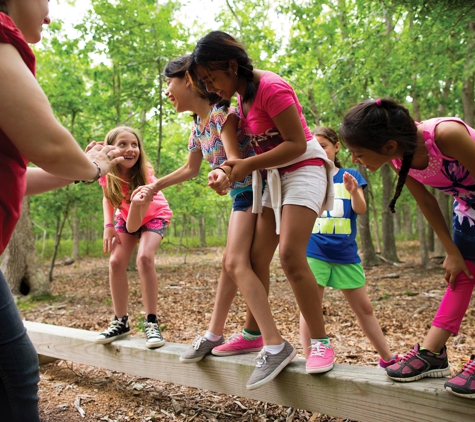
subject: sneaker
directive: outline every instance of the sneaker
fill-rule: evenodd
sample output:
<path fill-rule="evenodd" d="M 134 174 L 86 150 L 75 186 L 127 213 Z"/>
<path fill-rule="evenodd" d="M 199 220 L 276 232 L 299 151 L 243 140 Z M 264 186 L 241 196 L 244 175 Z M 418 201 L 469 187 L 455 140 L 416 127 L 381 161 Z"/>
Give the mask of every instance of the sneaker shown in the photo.
<path fill-rule="evenodd" d="M 317 342 L 310 345 L 311 351 L 309 357 L 306 363 L 306 373 L 312 374 L 317 373 L 323 373 L 329 371 L 333 368 L 334 362 L 334 350 L 332 346 L 329 348 L 324 344 L 320 342 Z"/>
<path fill-rule="evenodd" d="M 212 351 L 212 354 L 218 356 L 226 356 L 242 354 L 255 352 L 259 352 L 263 347 L 263 343 L 262 336 L 254 340 L 247 340 L 243 337 L 242 333 L 237 333 L 239 334 L 234 334 L 223 344 L 214 348 Z"/>
<path fill-rule="evenodd" d="M 256 357 L 256 367 L 250 377 L 246 385 L 247 389 L 252 390 L 260 387 L 274 379 L 290 362 L 296 355 L 296 351 L 291 344 L 286 341 L 282 351 L 276 354 L 270 354 L 263 348 Z"/>
<path fill-rule="evenodd" d="M 192 363 L 197 362 L 203 359 L 205 355 L 211 352 L 213 348 L 223 344 L 225 338 L 222 336 L 216 341 L 211 341 L 204 337 L 198 335 L 193 342 L 190 348 L 187 349 L 180 357 L 180 361 L 184 363 Z"/>
<path fill-rule="evenodd" d="M 447 391 L 451 393 L 461 397 L 475 399 L 475 355 L 471 355 L 470 361 L 463 366 L 462 370 L 456 376 L 445 382 L 444 386 Z"/>
<path fill-rule="evenodd" d="M 119 318 L 115 317 L 113 321 L 110 323 L 108 328 L 97 336 L 94 340 L 94 343 L 99 344 L 107 344 L 115 340 L 128 336 L 130 333 L 130 329 L 128 321 L 128 315 Z"/>
<path fill-rule="evenodd" d="M 450 369 L 445 345 L 441 350 L 439 356 L 427 350 L 420 350 L 419 344 L 416 344 L 412 350 L 404 356 L 396 363 L 386 368 L 386 375 L 393 380 L 404 382 L 409 382 L 418 380 L 427 377 L 435 378 L 444 377 L 450 375 Z"/>
<path fill-rule="evenodd" d="M 391 360 L 387 361 L 386 361 L 380 357 L 379 362 L 379 367 L 384 369 L 400 361 L 402 359 L 396 354 Z"/>
<path fill-rule="evenodd" d="M 155 322 L 145 322 L 144 325 L 146 337 L 146 347 L 151 349 L 160 347 L 164 345 L 165 341 L 160 331 L 157 318 L 155 318 Z"/>

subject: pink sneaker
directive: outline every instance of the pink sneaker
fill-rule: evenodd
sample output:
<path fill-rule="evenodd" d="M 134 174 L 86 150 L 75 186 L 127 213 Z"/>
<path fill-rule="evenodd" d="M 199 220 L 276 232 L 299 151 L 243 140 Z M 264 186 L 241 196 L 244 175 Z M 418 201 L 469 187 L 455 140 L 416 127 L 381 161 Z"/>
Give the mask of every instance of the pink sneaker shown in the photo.
<path fill-rule="evenodd" d="M 237 334 L 234 334 L 223 344 L 216 347 L 212 349 L 212 354 L 216 356 L 226 356 L 242 354 L 254 352 L 259 352 L 263 347 L 263 341 L 262 336 L 254 340 L 246 340 L 241 333 Z"/>
<path fill-rule="evenodd" d="M 306 363 L 306 372 L 310 374 L 327 372 L 333 368 L 334 358 L 334 350 L 332 346 L 329 348 L 321 342 L 316 342 L 310 346 L 311 350 L 310 355 Z"/>
<path fill-rule="evenodd" d="M 379 367 L 382 368 L 386 368 L 400 361 L 401 360 L 401 356 L 400 358 L 397 354 L 391 359 L 392 360 L 386 361 L 380 357 L 379 362 Z"/>

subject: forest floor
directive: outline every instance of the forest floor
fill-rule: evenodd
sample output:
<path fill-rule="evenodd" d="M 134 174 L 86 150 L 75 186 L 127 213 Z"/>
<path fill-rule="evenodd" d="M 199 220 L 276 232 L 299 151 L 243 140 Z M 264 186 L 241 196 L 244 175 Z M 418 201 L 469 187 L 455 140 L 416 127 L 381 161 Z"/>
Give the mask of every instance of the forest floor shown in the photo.
<path fill-rule="evenodd" d="M 148 379 L 139 378 L 94 367 L 63 361 L 57 361 L 41 366 L 41 379 L 39 387 L 41 422 L 105 421 L 152 421 L 165 420 L 188 421 L 293 421 L 340 422 L 344 420 L 324 415 Z M 446 287 L 441 265 L 426 270 L 419 266 L 417 241 L 400 244 L 399 256 L 402 262 L 397 266 L 383 265 L 366 269 L 368 293 L 392 351 L 403 354 L 411 349 L 415 343 L 421 342 L 428 329 Z M 188 254 L 158 253 L 156 261 L 160 287 L 159 316 L 166 328 L 163 332 L 166 341 L 190 344 L 197 334 L 204 334 L 211 315 L 220 267 L 222 250 L 218 248 L 192 250 Z M 27 320 L 100 332 L 106 327 L 113 316 L 108 283 L 108 261 L 105 257 L 100 259 L 84 259 L 69 266 L 56 266 L 51 287 L 52 297 L 39 300 L 21 302 L 21 316 Z M 340 292 L 327 289 L 324 301 L 326 329 L 336 349 L 336 362 L 355 365 L 377 366 L 378 355 L 362 333 L 352 312 Z M 298 307 L 276 256 L 272 264 L 270 302 L 280 331 L 298 350 L 299 356 L 303 356 L 298 332 Z M 460 334 L 449 339 L 448 348 L 452 371 L 457 372 L 475 349 L 475 298 L 463 322 Z M 144 337 L 144 333 L 139 331 L 139 321 L 143 316 L 138 272 L 129 272 L 130 291 L 129 310 L 132 336 Z M 242 329 L 245 305 L 239 293 L 230 312 L 225 337 Z M 78 407 L 84 411 L 84 418 L 80 413 Z"/>

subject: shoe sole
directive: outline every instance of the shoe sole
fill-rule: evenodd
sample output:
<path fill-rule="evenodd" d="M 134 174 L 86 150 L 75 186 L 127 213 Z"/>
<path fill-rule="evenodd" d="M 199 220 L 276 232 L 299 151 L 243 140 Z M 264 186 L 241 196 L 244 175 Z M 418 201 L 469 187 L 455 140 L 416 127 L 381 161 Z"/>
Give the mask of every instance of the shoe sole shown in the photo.
<path fill-rule="evenodd" d="M 96 344 L 108 344 L 116 340 L 127 337 L 130 333 L 131 332 L 128 332 L 109 338 L 100 339 L 94 340 L 95 345 Z"/>
<path fill-rule="evenodd" d="M 443 378 L 451 375 L 451 371 L 449 367 L 448 368 L 431 370 L 411 377 L 406 377 L 404 378 L 391 376 L 386 372 L 387 377 L 388 377 L 393 380 L 401 382 L 410 382 L 419 380 L 423 378 Z"/>
<path fill-rule="evenodd" d="M 251 385 L 246 385 L 247 390 L 253 390 L 258 388 L 273 380 L 290 362 L 295 356 L 296 356 L 297 352 L 294 348 L 292 352 L 271 374 L 270 374 L 265 378 Z"/>
<path fill-rule="evenodd" d="M 150 349 L 153 349 L 161 347 L 165 344 L 165 342 L 164 340 L 160 342 L 148 343 L 146 341 L 146 347 Z"/>
<path fill-rule="evenodd" d="M 262 350 L 262 347 L 258 348 L 254 348 L 244 349 L 229 351 L 214 351 L 214 348 L 211 353 L 215 356 L 230 356 L 237 355 L 241 354 L 254 353 L 258 352 Z"/>
<path fill-rule="evenodd" d="M 200 361 L 207 355 L 205 355 L 195 358 L 190 358 L 190 359 L 179 357 L 180 362 L 185 363 L 195 363 Z"/>
<path fill-rule="evenodd" d="M 323 367 L 315 368 L 306 368 L 306 373 L 309 374 L 313 374 L 324 373 L 329 371 L 334 368 L 334 363 L 332 362 L 331 364 Z"/>
<path fill-rule="evenodd" d="M 459 393 L 454 391 L 449 387 L 445 387 L 446 390 L 452 394 L 453 394 L 460 397 L 464 398 L 475 399 L 475 393 Z"/>

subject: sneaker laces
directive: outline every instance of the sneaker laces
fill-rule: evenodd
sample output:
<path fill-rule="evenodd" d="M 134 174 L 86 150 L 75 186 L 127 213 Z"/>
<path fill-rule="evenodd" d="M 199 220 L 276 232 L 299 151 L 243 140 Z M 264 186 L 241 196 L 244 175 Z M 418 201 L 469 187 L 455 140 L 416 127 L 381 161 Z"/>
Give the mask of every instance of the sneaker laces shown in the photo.
<path fill-rule="evenodd" d="M 466 363 L 463 367 L 462 372 L 467 372 L 471 375 L 474 375 L 475 373 L 475 356 L 472 356 L 470 361 Z"/>
<path fill-rule="evenodd" d="M 192 344 L 192 346 L 195 350 L 199 350 L 200 346 L 205 342 L 208 340 L 205 337 L 198 335 L 195 339 Z"/>
<path fill-rule="evenodd" d="M 419 352 L 414 349 L 410 351 L 405 355 L 401 358 L 400 359 L 401 362 L 405 362 L 407 361 L 411 358 L 417 355 L 418 353 Z"/>
<path fill-rule="evenodd" d="M 236 334 L 231 335 L 227 341 L 224 343 L 229 344 L 235 342 L 238 340 L 239 340 L 239 334 L 238 334 L 234 333 Z"/>
<path fill-rule="evenodd" d="M 145 331 L 147 338 L 154 337 L 158 337 L 156 338 L 162 339 L 162 336 L 157 323 L 145 323 Z"/>
<path fill-rule="evenodd" d="M 324 357 L 327 348 L 324 344 L 320 342 L 317 342 L 312 344 L 308 347 L 311 349 L 310 355 L 309 357 L 315 356 Z"/>
<path fill-rule="evenodd" d="M 114 320 L 110 323 L 109 327 L 101 334 L 109 335 L 120 332 L 120 331 L 125 324 L 122 321 L 118 320 Z"/>
<path fill-rule="evenodd" d="M 263 348 L 258 354 L 256 358 L 255 359 L 257 368 L 260 368 L 265 365 L 268 356 L 268 352 Z"/>

